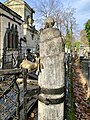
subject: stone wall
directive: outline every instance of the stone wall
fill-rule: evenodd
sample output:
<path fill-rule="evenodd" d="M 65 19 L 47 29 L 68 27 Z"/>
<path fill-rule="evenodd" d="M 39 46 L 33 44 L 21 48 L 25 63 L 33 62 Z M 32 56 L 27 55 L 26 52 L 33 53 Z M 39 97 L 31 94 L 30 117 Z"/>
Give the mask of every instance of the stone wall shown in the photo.
<path fill-rule="evenodd" d="M 23 30 L 22 25 L 23 21 L 22 21 L 20 16 L 8 8 L 2 4 L 0 2 L 1 7 L 0 5 L 0 27 L 1 25 L 0 34 L 0 46 L 1 52 L 0 50 L 1 58 L 2 60 L 3 56 L 4 55 L 6 55 L 4 54 L 8 52 L 4 52 L 8 49 L 4 48 L 7 46 L 5 46 L 5 42 L 9 41 L 5 39 L 8 39 L 6 35 L 6 33 L 9 23 L 10 25 L 10 30 L 13 24 L 15 29 L 15 26 L 17 26 L 18 36 L 18 40 L 16 41 L 20 40 L 20 39 L 23 35 Z M 12 50 L 13 49 L 9 50 L 9 53 L 15 53 L 15 51 L 17 55 L 17 50 L 14 49 Z"/>
<path fill-rule="evenodd" d="M 23 28 L 24 34 L 22 35 L 26 38 L 27 42 L 27 43 L 25 44 L 23 43 L 24 48 L 26 44 L 26 49 L 27 48 L 32 49 L 32 51 L 35 50 L 36 46 L 38 42 L 38 31 L 34 28 L 33 23 L 34 22 L 33 17 L 34 10 L 24 1 L 21 0 L 17 1 L 13 0 L 11 1 L 7 1 L 6 0 L 5 5 L 17 13 L 21 16 L 23 21 L 24 21 Z"/>

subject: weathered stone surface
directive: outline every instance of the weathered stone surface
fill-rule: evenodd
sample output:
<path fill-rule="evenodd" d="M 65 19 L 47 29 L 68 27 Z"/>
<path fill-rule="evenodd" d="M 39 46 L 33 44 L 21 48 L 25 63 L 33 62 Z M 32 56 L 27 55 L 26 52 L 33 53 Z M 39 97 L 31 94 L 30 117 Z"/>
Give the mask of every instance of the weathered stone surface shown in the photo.
<path fill-rule="evenodd" d="M 54 28 L 53 27 L 53 31 L 52 28 L 48 28 L 43 30 L 42 31 L 40 37 L 40 42 L 43 42 L 51 40 L 54 38 L 56 38 L 60 37 L 60 33 L 58 29 Z"/>
<path fill-rule="evenodd" d="M 53 18 L 49 16 L 49 17 L 46 18 L 44 24 L 45 28 L 52 28 L 54 26 L 55 22 Z"/>
<path fill-rule="evenodd" d="M 41 63 L 43 63 L 44 69 L 43 68 L 41 74 L 40 72 L 38 83 L 41 88 L 52 89 L 60 88 L 64 86 L 64 65 L 63 61 L 64 57 L 64 53 L 62 51 L 62 41 L 60 37 L 60 33 L 58 29 L 52 28 L 46 28 L 48 29 L 44 29 L 41 33 L 40 38 L 40 53 Z M 63 120 L 64 112 L 64 102 L 60 103 L 62 104 L 46 105 L 46 104 L 39 101 L 38 104 L 38 120 Z M 63 94 L 59 95 L 60 94 L 56 95 L 40 94 L 42 97 L 50 99 L 50 98 L 54 99 L 58 98 L 62 98 L 64 96 L 64 92 Z"/>
<path fill-rule="evenodd" d="M 43 87 L 46 87 L 47 85 L 47 88 L 59 88 L 60 86 L 64 86 L 64 65 L 63 61 L 64 57 L 64 53 L 62 51 L 62 43 L 61 39 L 59 35 L 59 31 L 57 29 L 53 28 L 53 29 L 50 28 L 48 29 L 43 30 L 43 32 L 40 37 L 40 53 L 41 63 L 43 63 L 44 68 L 41 73 L 39 77 L 39 85 Z M 48 41 L 47 38 L 47 33 L 48 35 L 48 36 L 52 36 Z M 46 36 L 46 37 L 44 36 L 45 34 Z M 42 39 L 43 37 L 44 41 Z M 54 34 L 55 33 L 57 34 Z M 59 37 L 56 37 L 57 36 Z M 41 42 L 42 41 L 44 42 Z"/>

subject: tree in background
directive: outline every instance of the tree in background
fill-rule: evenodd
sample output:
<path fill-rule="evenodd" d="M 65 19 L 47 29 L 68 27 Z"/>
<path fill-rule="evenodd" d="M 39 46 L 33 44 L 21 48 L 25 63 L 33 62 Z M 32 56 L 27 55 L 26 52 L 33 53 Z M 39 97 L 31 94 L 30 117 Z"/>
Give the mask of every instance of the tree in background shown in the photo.
<path fill-rule="evenodd" d="M 81 30 L 80 33 L 80 43 L 83 45 L 87 45 L 85 46 L 90 45 L 88 43 L 87 34 L 85 30 Z"/>
<path fill-rule="evenodd" d="M 90 50 L 90 19 L 86 22 L 85 26 L 85 30 L 87 35 L 89 46 L 89 52 Z"/>
<path fill-rule="evenodd" d="M 76 31 L 75 30 L 77 27 L 76 20 L 74 16 L 75 12 L 76 9 L 72 8 L 69 5 L 66 9 L 61 1 L 62 0 L 38 0 L 38 2 L 36 2 L 36 4 L 34 8 L 36 12 L 38 17 L 37 18 L 36 20 L 38 21 L 39 25 L 42 25 L 44 20 L 46 17 L 51 16 L 53 19 L 54 17 L 55 23 L 55 27 L 59 29 L 61 32 L 62 33 L 61 36 L 62 37 L 64 38 L 64 43 L 67 44 L 68 47 L 71 46 L 72 42 L 71 44 L 73 38 L 76 38 L 72 36 L 74 35 L 74 36 L 76 35 Z M 44 26 L 41 26 L 41 27 L 42 28 Z"/>
<path fill-rule="evenodd" d="M 61 33 L 61 38 L 63 38 L 64 47 L 65 45 L 68 49 L 72 49 L 72 43 L 75 38 L 76 38 L 77 28 L 76 20 L 74 16 L 76 10 L 75 8 L 71 8 L 70 6 L 65 7 L 63 4 L 64 3 L 60 1 L 62 0 L 39 0 L 34 2 L 36 3 L 34 7 L 34 8 L 36 12 L 37 16 L 36 18 L 36 22 L 39 26 L 39 30 L 40 28 L 44 28 L 43 24 L 46 17 L 51 16 L 53 19 L 54 17 L 55 23 L 55 27 L 59 29 Z"/>
<path fill-rule="evenodd" d="M 78 52 L 80 47 L 80 43 L 81 42 L 77 41 L 75 42 L 74 43 L 74 50 Z"/>
<path fill-rule="evenodd" d="M 57 28 L 63 32 L 67 33 L 66 32 L 69 27 L 71 27 L 71 23 L 73 27 L 75 24 L 76 26 L 76 21 L 74 17 L 75 11 L 75 9 L 70 7 L 69 5 L 66 9 L 61 1 L 62 0 L 38 0 L 38 3 L 37 1 L 34 8 L 37 14 L 37 18 L 36 19 L 37 23 L 41 24 L 42 22 L 43 24 L 44 19 L 49 16 L 53 17 L 55 21 L 56 24 L 55 24 Z"/>

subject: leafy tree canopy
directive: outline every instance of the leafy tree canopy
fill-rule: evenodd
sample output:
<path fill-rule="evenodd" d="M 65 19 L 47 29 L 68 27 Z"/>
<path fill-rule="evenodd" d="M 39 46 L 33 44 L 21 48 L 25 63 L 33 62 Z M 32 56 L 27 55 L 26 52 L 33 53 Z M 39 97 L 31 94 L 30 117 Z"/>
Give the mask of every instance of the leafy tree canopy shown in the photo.
<path fill-rule="evenodd" d="M 90 19 L 86 22 L 85 26 L 85 30 L 87 35 L 89 46 L 90 48 Z"/>

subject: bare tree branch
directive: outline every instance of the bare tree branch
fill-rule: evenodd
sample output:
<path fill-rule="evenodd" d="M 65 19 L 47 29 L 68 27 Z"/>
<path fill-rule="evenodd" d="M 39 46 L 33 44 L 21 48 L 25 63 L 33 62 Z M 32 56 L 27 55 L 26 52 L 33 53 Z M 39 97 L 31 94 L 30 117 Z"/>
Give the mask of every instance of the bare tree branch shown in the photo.
<path fill-rule="evenodd" d="M 71 8 L 69 5 L 66 9 L 61 1 L 62 0 L 38 0 L 36 7 L 35 5 L 35 10 L 37 13 L 37 20 L 39 24 L 42 24 L 44 19 L 49 16 L 53 17 L 55 21 L 55 27 L 57 27 L 62 33 L 66 34 L 69 29 L 70 31 L 71 27 L 71 23 L 73 32 L 76 25 L 76 20 L 74 16 L 76 8 L 75 10 L 75 8 Z"/>

